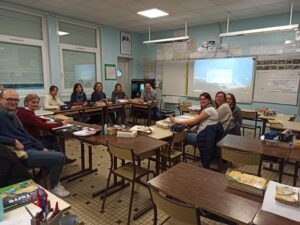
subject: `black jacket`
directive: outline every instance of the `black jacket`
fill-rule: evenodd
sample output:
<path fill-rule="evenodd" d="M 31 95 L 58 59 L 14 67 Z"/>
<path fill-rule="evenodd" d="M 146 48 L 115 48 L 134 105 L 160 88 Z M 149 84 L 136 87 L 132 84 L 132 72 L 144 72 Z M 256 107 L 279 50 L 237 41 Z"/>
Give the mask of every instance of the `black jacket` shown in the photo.
<path fill-rule="evenodd" d="M 197 135 L 197 144 L 200 151 L 201 161 L 203 165 L 204 168 L 209 168 L 210 163 L 215 159 L 220 157 L 220 152 L 216 144 L 219 141 L 224 137 L 226 136 L 226 134 L 221 123 L 217 122 L 219 123 L 213 125 L 209 125 Z"/>

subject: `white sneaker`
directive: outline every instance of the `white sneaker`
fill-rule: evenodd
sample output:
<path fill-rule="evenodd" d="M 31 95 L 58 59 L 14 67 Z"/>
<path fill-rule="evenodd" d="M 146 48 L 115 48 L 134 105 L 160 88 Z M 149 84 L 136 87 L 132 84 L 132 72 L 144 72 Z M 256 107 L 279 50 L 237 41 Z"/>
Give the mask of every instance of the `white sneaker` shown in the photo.
<path fill-rule="evenodd" d="M 56 187 L 58 187 L 62 189 L 66 190 L 65 187 L 62 186 L 60 182 L 58 183 L 57 183 Z"/>
<path fill-rule="evenodd" d="M 70 192 L 66 190 L 63 186 L 59 185 L 56 185 L 51 191 L 51 192 L 59 197 L 64 198 L 69 196 L 70 194 Z"/>

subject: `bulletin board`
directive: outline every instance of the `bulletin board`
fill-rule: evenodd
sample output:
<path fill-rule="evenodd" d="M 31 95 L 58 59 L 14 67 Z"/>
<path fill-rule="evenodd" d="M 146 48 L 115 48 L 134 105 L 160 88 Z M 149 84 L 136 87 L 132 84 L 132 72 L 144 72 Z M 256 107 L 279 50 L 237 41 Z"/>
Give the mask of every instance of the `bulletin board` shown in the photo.
<path fill-rule="evenodd" d="M 280 59 L 281 58 L 276 59 L 262 60 L 258 59 L 256 66 L 255 86 L 254 91 L 254 96 L 253 100 L 257 102 L 263 102 L 285 104 L 293 105 L 297 105 L 299 89 L 300 71 L 300 55 L 299 58 L 295 58 L 295 57 L 287 59 L 288 58 Z"/>

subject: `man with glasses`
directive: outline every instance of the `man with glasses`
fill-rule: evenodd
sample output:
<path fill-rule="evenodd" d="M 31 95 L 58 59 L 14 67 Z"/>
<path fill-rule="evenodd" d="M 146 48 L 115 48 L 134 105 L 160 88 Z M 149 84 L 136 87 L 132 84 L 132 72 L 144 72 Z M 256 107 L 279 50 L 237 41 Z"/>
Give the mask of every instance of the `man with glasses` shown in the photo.
<path fill-rule="evenodd" d="M 45 168 L 49 171 L 50 177 L 50 187 L 52 192 L 60 197 L 66 197 L 71 194 L 59 183 L 60 178 L 59 178 L 65 162 L 65 156 L 60 152 L 56 152 L 56 151 L 45 148 L 41 142 L 28 134 L 24 128 L 16 115 L 16 110 L 18 106 L 19 101 L 19 95 L 15 90 L 11 89 L 7 89 L 2 91 L 0 98 L 0 143 L 13 147 L 17 150 L 24 150 L 28 153 L 28 158 L 26 161 L 26 165 L 29 167 L 41 167 Z"/>

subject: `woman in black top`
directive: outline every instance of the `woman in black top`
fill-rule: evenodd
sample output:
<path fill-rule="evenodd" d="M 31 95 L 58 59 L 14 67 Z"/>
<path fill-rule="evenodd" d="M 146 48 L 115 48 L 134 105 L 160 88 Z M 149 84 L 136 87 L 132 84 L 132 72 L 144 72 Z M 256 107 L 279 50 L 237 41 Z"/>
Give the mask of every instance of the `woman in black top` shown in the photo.
<path fill-rule="evenodd" d="M 75 83 L 74 87 L 73 88 L 73 93 L 71 95 L 71 102 L 70 100 L 71 106 L 81 105 L 83 106 L 87 105 L 87 98 L 85 93 L 84 92 L 82 85 L 79 83 Z"/>
<path fill-rule="evenodd" d="M 115 86 L 115 90 L 112 93 L 112 102 L 114 102 L 121 99 L 128 99 L 127 95 L 125 93 L 122 89 L 122 85 L 119 83 L 118 82 Z"/>
<path fill-rule="evenodd" d="M 229 129 L 228 133 L 230 134 L 239 135 L 239 136 L 241 135 L 240 128 L 242 124 L 242 120 L 241 109 L 237 106 L 236 101 L 236 100 L 235 96 L 231 93 L 227 93 L 226 96 L 226 103 L 230 106 L 234 120 L 233 119 L 233 123 L 229 124 Z"/>
<path fill-rule="evenodd" d="M 101 82 L 96 82 L 93 89 L 94 89 L 94 91 L 91 96 L 91 101 L 95 103 L 96 102 L 101 100 L 106 99 L 106 95 L 103 91 L 103 86 Z"/>

